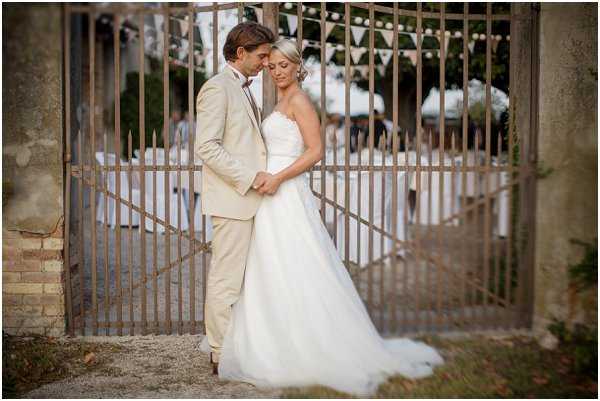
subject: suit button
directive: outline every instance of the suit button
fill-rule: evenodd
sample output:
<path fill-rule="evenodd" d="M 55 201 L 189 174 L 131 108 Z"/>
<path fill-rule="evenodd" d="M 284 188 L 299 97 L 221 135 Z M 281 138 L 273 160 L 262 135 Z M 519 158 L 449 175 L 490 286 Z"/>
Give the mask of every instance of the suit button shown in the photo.
<path fill-rule="evenodd" d="M 266 155 L 266 152 L 262 151 L 264 152 L 261 152 L 261 155 L 264 155 L 262 156 Z"/>

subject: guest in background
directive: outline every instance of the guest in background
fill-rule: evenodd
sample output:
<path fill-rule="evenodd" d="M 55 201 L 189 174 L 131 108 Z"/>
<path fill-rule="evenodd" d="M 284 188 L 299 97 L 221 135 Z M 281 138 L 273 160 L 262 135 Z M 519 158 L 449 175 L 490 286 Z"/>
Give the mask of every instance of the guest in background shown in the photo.
<path fill-rule="evenodd" d="M 329 116 L 327 124 L 325 129 L 326 149 L 331 150 L 335 146 L 340 152 L 340 148 L 343 149 L 345 142 L 345 137 L 344 133 L 343 120 L 340 114 L 334 113 Z"/>
<path fill-rule="evenodd" d="M 359 134 L 361 133 L 362 129 L 362 128 L 359 124 L 359 119 L 354 117 L 352 117 L 350 121 L 351 121 L 351 125 L 349 130 L 350 142 L 350 153 L 354 153 L 358 151 L 358 142 Z"/>
<path fill-rule="evenodd" d="M 189 124 L 189 118 L 188 120 L 189 115 L 188 111 L 185 111 L 182 118 L 179 122 L 176 128 L 180 133 L 181 137 L 181 145 L 182 149 L 187 149 L 189 144 L 189 131 L 194 132 L 195 123 L 192 121 L 192 128 L 190 131 Z"/>
<path fill-rule="evenodd" d="M 380 149 L 383 144 L 380 144 L 381 137 L 385 134 L 387 139 L 388 132 L 385 125 L 383 121 L 384 116 L 380 114 L 376 108 L 374 111 L 374 148 Z M 365 139 L 364 147 L 368 147 L 369 145 L 370 136 L 368 120 L 367 121 L 367 125 Z"/>
<path fill-rule="evenodd" d="M 169 128 L 169 148 L 176 146 L 175 142 L 175 138 L 178 125 L 181 121 L 182 117 L 181 110 L 178 108 L 174 108 L 171 113 L 168 126 Z M 163 131 L 163 138 L 165 138 L 165 134 Z"/>

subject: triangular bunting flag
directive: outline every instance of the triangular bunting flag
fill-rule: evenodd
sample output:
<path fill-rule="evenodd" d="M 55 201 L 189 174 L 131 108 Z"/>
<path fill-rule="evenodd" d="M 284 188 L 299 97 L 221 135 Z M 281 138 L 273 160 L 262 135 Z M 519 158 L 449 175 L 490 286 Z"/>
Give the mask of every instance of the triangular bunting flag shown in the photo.
<path fill-rule="evenodd" d="M 188 31 L 188 15 L 187 17 L 186 15 L 185 20 L 177 20 L 180 22 L 180 26 L 182 37 L 188 36 L 187 35 Z"/>
<path fill-rule="evenodd" d="M 354 64 L 358 64 L 362 56 L 366 51 L 366 49 L 361 48 L 357 48 L 353 47 L 355 48 L 351 48 L 351 56 L 354 63 Z"/>
<path fill-rule="evenodd" d="M 468 48 L 470 53 L 473 53 L 474 51 L 475 41 L 470 41 L 468 44 Z"/>
<path fill-rule="evenodd" d="M 326 22 L 325 29 L 326 27 L 326 33 L 325 37 L 327 38 L 330 34 L 333 29 L 334 27 L 335 29 L 336 24 L 332 22 Z"/>
<path fill-rule="evenodd" d="M 262 24 L 263 18 L 263 10 L 260 8 L 255 8 L 255 10 L 257 17 L 258 23 Z"/>
<path fill-rule="evenodd" d="M 444 53 L 446 58 L 448 53 L 448 48 L 450 37 L 445 36 L 445 40 L 444 47 L 445 51 Z"/>
<path fill-rule="evenodd" d="M 296 32 L 297 28 L 297 24 L 298 20 L 296 15 L 290 14 L 286 14 L 287 21 L 290 35 L 294 35 Z"/>
<path fill-rule="evenodd" d="M 386 49 L 380 49 L 378 52 L 379 55 L 382 61 L 384 66 L 387 66 L 393 53 L 392 50 Z"/>
<path fill-rule="evenodd" d="M 178 51 L 178 58 L 181 60 L 183 60 L 187 54 L 189 45 L 189 43 L 187 39 L 181 39 L 181 47 Z"/>
<path fill-rule="evenodd" d="M 496 53 L 498 47 L 499 41 L 498 41 L 494 39 L 492 39 L 492 49 L 493 53 Z"/>
<path fill-rule="evenodd" d="M 392 47 L 393 43 L 393 31 L 385 30 L 381 30 L 379 31 L 388 46 L 388 47 Z"/>
<path fill-rule="evenodd" d="M 366 31 L 366 28 L 357 26 L 350 26 L 351 30 L 354 41 L 357 46 L 360 46 L 361 41 Z"/>
<path fill-rule="evenodd" d="M 415 33 L 411 33 L 409 34 L 415 46 L 417 46 L 417 34 Z"/>
<path fill-rule="evenodd" d="M 385 77 L 386 73 L 386 66 L 384 65 L 377 65 L 377 69 L 381 77 Z"/>
<path fill-rule="evenodd" d="M 326 55 L 325 59 L 328 64 L 332 57 L 334 55 L 336 50 L 335 47 L 326 47 L 325 51 Z"/>
<path fill-rule="evenodd" d="M 200 54 L 196 54 L 198 55 L 195 55 L 195 66 L 201 66 L 204 60 L 204 56 Z"/>
<path fill-rule="evenodd" d="M 366 66 L 360 66 L 360 72 L 363 78 L 363 79 L 367 79 L 369 76 L 369 66 L 365 65 Z"/>
<path fill-rule="evenodd" d="M 404 50 L 403 53 L 404 56 L 410 59 L 411 62 L 413 66 L 415 66 L 417 61 L 417 54 L 416 50 Z"/>

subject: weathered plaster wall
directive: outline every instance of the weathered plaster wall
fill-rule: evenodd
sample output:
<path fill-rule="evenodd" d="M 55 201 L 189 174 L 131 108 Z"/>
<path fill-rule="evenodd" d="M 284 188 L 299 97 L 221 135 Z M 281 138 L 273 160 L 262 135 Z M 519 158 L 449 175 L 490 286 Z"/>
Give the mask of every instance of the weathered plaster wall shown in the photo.
<path fill-rule="evenodd" d="M 65 334 L 65 312 L 63 251 L 64 247 L 62 117 L 62 29 L 60 5 L 6 4 L 2 4 L 3 53 L 3 113 L 2 117 L 3 143 L 3 155 L 2 300 L 2 331 L 11 334 L 33 333 L 56 336 Z"/>
<path fill-rule="evenodd" d="M 595 312 L 581 305 L 582 297 L 569 297 L 567 269 L 569 265 L 578 262 L 582 256 L 582 248 L 569 242 L 571 238 L 591 241 L 597 234 L 597 89 L 597 4 L 553 4 L 541 4 L 540 16 L 539 59 L 540 65 L 539 88 L 539 122 L 538 161 L 542 169 L 551 168 L 551 173 L 537 182 L 537 212 L 536 219 L 534 328 L 544 329 L 553 316 L 571 322 L 584 320 L 586 308 L 591 319 Z"/>
<path fill-rule="evenodd" d="M 37 233 L 50 233 L 56 230 L 57 224 L 63 213 L 62 116 L 62 42 L 60 5 L 3 4 L 3 81 L 2 85 L 3 119 L 2 123 L 3 159 L 3 182 L 8 184 L 3 210 L 3 226 L 9 230 L 19 230 Z"/>

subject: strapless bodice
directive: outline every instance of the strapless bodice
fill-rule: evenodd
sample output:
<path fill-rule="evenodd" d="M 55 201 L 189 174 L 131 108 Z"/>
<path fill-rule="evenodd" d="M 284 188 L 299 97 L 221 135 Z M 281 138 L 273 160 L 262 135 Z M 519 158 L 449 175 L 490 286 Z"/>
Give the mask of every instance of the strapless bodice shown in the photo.
<path fill-rule="evenodd" d="M 297 123 L 278 111 L 273 111 L 262 123 L 263 136 L 267 150 L 268 159 L 272 156 L 282 156 L 296 158 L 300 156 L 304 151 L 304 143 Z"/>

